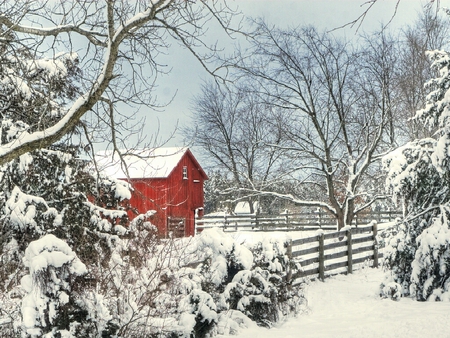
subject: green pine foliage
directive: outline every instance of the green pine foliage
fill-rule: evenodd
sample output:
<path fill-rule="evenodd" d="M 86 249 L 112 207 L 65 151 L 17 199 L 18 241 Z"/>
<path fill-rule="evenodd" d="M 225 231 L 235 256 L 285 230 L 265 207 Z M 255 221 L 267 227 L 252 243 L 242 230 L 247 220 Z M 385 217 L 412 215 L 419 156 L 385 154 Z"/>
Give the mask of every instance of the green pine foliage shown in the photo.
<path fill-rule="evenodd" d="M 388 172 L 387 185 L 397 201 L 403 204 L 406 217 L 388 231 L 385 239 L 386 251 L 384 257 L 384 264 L 391 272 L 392 281 L 402 285 L 402 294 L 412 296 L 419 300 L 433 299 L 437 300 L 450 299 L 448 280 L 450 273 L 447 269 L 450 244 L 448 213 L 450 193 L 450 115 L 448 95 L 450 86 L 450 59 L 448 53 L 441 51 L 429 52 L 433 70 L 438 76 L 427 83 L 426 87 L 428 91 L 426 108 L 417 112 L 416 119 L 423 122 L 425 126 L 436 131 L 435 138 L 417 140 L 409 143 L 385 157 L 384 164 Z"/>

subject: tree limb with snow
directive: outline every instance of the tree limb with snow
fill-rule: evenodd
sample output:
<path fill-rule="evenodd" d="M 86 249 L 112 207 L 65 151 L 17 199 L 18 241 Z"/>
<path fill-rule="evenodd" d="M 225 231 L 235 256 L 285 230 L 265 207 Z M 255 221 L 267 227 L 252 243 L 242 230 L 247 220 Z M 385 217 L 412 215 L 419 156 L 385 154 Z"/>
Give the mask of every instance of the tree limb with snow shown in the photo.
<path fill-rule="evenodd" d="M 208 2 L 164 0 L 130 2 L 113 0 L 104 2 L 70 2 L 62 1 L 39 3 L 25 1 L 19 4 L 12 4 L 6 1 L 0 3 L 0 42 L 13 58 L 22 45 L 34 53 L 36 59 L 28 61 L 36 66 L 43 59 L 47 59 L 51 64 L 46 71 L 52 69 L 63 72 L 67 69 L 57 63 L 60 52 L 68 53 L 76 59 L 82 72 L 76 78 L 77 88 L 71 97 L 63 102 L 57 102 L 61 115 L 49 124 L 33 129 L 25 128 L 12 139 L 0 146 L 0 164 L 3 164 L 23 154 L 33 150 L 46 147 L 60 140 L 72 130 L 86 114 L 96 113 L 99 120 L 109 121 L 109 117 L 102 114 L 104 103 L 103 99 L 109 99 L 112 103 L 124 102 L 153 107 L 157 106 L 152 92 L 158 76 L 164 73 L 164 59 L 161 55 L 166 52 L 171 42 L 179 43 L 190 51 L 211 74 L 218 70 L 209 70 L 208 59 L 218 50 L 202 41 L 202 36 L 207 28 L 206 24 L 211 19 L 219 20 L 225 29 L 230 25 L 230 16 L 234 13 L 226 4 L 219 1 Z M 13 74 L 14 78 L 10 78 L 10 82 L 21 82 L 28 73 L 26 68 L 23 75 Z M 42 117 L 51 114 L 50 109 L 40 111 Z M 26 94 L 26 85 L 18 88 L 22 95 Z M 121 116 L 116 108 L 114 118 Z"/>

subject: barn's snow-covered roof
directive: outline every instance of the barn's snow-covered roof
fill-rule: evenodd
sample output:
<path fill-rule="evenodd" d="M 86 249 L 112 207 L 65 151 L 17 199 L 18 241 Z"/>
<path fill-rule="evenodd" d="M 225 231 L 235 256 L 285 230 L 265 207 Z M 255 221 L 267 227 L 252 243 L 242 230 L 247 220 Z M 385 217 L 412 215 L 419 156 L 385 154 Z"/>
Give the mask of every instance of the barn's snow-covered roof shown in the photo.
<path fill-rule="evenodd" d="M 188 147 L 162 147 L 158 148 L 142 149 L 124 152 L 121 160 L 118 154 L 110 151 L 101 151 L 96 154 L 96 161 L 100 171 L 109 176 L 115 178 L 167 178 L 180 161 L 184 154 L 188 151 Z"/>

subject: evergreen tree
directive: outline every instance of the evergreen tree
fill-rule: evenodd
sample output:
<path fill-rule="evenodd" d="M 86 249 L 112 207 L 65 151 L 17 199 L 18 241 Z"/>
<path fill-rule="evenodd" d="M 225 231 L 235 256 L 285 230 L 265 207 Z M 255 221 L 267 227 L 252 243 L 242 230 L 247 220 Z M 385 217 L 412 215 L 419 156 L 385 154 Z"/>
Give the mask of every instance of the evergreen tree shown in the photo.
<path fill-rule="evenodd" d="M 450 234 L 448 230 L 448 222 L 450 194 L 450 111 L 448 95 L 450 86 L 450 59 L 447 52 L 434 51 L 429 53 L 433 68 L 439 76 L 427 82 L 426 87 L 428 91 L 425 108 L 417 112 L 416 118 L 424 123 L 428 128 L 436 130 L 435 137 L 413 141 L 391 153 L 384 160 L 388 173 L 387 183 L 396 198 L 403 200 L 406 218 L 392 229 L 388 238 L 385 259 L 386 266 L 392 270 L 394 281 L 403 286 L 403 294 L 410 294 L 420 300 L 448 298 L 450 270 L 447 266 L 450 262 L 449 255 Z"/>
<path fill-rule="evenodd" d="M 111 251 L 118 234 L 123 234 L 127 231 L 123 226 L 127 221 L 126 209 L 120 204 L 131 195 L 127 183 L 109 179 L 91 171 L 89 162 L 81 159 L 84 155 L 82 144 L 76 144 L 70 134 L 64 142 L 24 154 L 0 167 L 0 312 L 8 313 L 13 317 L 17 315 L 19 297 L 9 297 L 23 294 L 19 284 L 27 269 L 22 259 L 30 243 L 50 234 L 65 242 L 88 267 L 108 264 Z M 29 51 L 11 32 L 6 39 L 0 39 L 0 146 L 13 141 L 20 142 L 31 133 L 47 128 L 63 117 L 66 101 L 71 100 L 77 91 L 77 81 L 81 73 L 76 55 L 71 53 L 62 54 L 48 58 Z M 10 303 L 3 300 L 16 299 Z M 72 134 L 77 133 L 76 126 Z M 75 313 L 66 313 L 70 317 Z"/>

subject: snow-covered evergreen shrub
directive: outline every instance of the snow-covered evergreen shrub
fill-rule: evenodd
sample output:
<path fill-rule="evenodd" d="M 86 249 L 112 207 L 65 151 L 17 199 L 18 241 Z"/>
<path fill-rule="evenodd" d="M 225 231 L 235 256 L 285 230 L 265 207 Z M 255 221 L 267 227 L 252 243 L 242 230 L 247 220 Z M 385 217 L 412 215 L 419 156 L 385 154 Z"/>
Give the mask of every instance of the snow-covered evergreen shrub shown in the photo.
<path fill-rule="evenodd" d="M 414 260 L 412 264 L 411 288 L 417 299 L 424 300 L 430 299 L 437 300 L 450 300 L 450 267 L 450 237 L 449 220 L 450 210 L 442 207 L 441 215 L 435 218 L 431 226 L 423 231 L 421 235 L 417 238 L 417 249 Z"/>
<path fill-rule="evenodd" d="M 77 159 L 76 152 L 43 149 L 32 153 L 24 155 L 0 168 L 0 188 L 2 192 L 0 196 L 0 254 L 4 259 L 4 264 L 0 270 L 0 275 L 20 270 L 21 257 L 29 243 L 49 233 L 65 240 L 75 251 L 82 261 L 89 265 L 109 259 L 110 243 L 124 228 L 119 226 L 120 220 L 126 216 L 126 211 L 120 210 L 119 201 L 127 196 L 112 197 L 111 202 L 111 210 L 98 206 L 95 202 L 96 191 L 98 187 L 107 186 L 103 189 L 115 190 L 126 182 L 112 182 L 106 179 L 98 179 L 85 171 L 85 163 Z M 6 287 L 2 282 L 7 281 L 8 277 L 0 281 L 0 287 Z"/>
<path fill-rule="evenodd" d="M 205 337 L 212 333 L 218 321 L 218 314 L 217 307 L 211 295 L 206 292 L 199 289 L 194 289 L 184 301 L 183 308 L 187 313 L 192 315 L 192 323 L 193 325 L 191 335 L 196 338 Z"/>
<path fill-rule="evenodd" d="M 87 273 L 86 267 L 65 242 L 50 234 L 30 243 L 25 252 L 24 261 L 25 266 L 29 268 L 29 274 L 23 277 L 21 283 L 27 294 L 22 301 L 22 324 L 24 337 L 47 337 L 45 338 L 95 336 L 95 325 L 89 317 L 86 309 L 79 306 L 76 297 L 78 293 L 74 290 L 79 282 L 77 279 Z"/>
<path fill-rule="evenodd" d="M 409 232 L 406 224 L 399 222 L 384 232 L 384 236 L 387 236 L 384 243 L 383 262 L 383 266 L 390 271 L 391 275 L 388 280 L 382 286 L 382 287 L 392 282 L 396 283 L 402 286 L 402 295 L 408 295 L 412 268 L 411 264 L 414 259 L 416 249 L 410 233 Z"/>
<path fill-rule="evenodd" d="M 282 241 L 265 237 L 258 243 L 250 247 L 254 257 L 254 267 L 259 268 L 269 273 L 268 280 L 277 288 L 277 295 L 276 299 L 277 307 L 282 315 L 288 315 L 293 313 L 297 313 L 304 300 L 300 287 L 293 288 L 292 284 L 300 273 L 301 269 L 300 263 L 296 262 L 289 257 L 287 251 L 287 243 Z"/>
<path fill-rule="evenodd" d="M 380 295 L 385 298 L 389 298 L 396 301 L 400 299 L 402 295 L 402 289 L 403 289 L 401 285 L 395 282 L 390 282 L 386 283 L 383 283 L 381 287 L 381 291 Z"/>
<path fill-rule="evenodd" d="M 259 325 L 269 327 L 280 320 L 282 316 L 297 313 L 303 301 L 303 297 L 299 288 L 292 288 L 292 282 L 300 269 L 299 265 L 294 263 L 287 255 L 284 243 L 274 240 L 273 242 L 266 237 L 257 243 L 249 246 L 253 256 L 253 264 L 251 270 L 243 270 L 234 276 L 232 282 L 227 285 L 224 294 L 226 300 L 229 304 L 229 308 L 240 310 Z"/>
<path fill-rule="evenodd" d="M 260 325 L 270 327 L 279 320 L 279 308 L 278 295 L 279 289 L 271 281 L 272 277 L 269 271 L 257 267 L 251 271 L 247 270 L 241 271 L 235 275 L 232 282 L 228 284 L 224 292 L 224 297 L 231 309 L 235 309 L 240 311 L 256 322 Z"/>
<path fill-rule="evenodd" d="M 127 212 L 120 207 L 121 200 L 130 196 L 123 191 L 128 189 L 126 182 L 114 181 L 92 175 L 85 170 L 86 163 L 79 160 L 75 148 L 61 146 L 41 150 L 24 155 L 0 168 L 0 260 L 0 292 L 1 296 L 0 311 L 7 314 L 16 320 L 23 294 L 20 285 L 20 280 L 26 272 L 22 259 L 29 244 L 48 234 L 52 234 L 66 242 L 76 254 L 88 267 L 108 264 L 114 244 L 127 229 L 120 225 Z M 108 208 L 98 204 L 96 199 L 100 190 L 109 192 Z"/>
<path fill-rule="evenodd" d="M 387 238 L 384 259 L 385 266 L 391 270 L 393 281 L 402 285 L 404 295 L 410 294 L 420 300 L 431 299 L 441 300 L 446 298 L 448 273 L 446 267 L 448 260 L 448 211 L 450 199 L 450 113 L 448 95 L 450 84 L 450 59 L 448 53 L 441 51 L 429 52 L 433 68 L 439 76 L 425 84 L 429 92 L 426 107 L 417 112 L 416 119 L 421 120 L 431 129 L 436 130 L 435 139 L 424 139 L 411 142 L 388 155 L 383 161 L 388 172 L 387 185 L 397 200 L 402 201 L 406 218 L 390 231 L 391 236 Z"/>
<path fill-rule="evenodd" d="M 287 255 L 283 243 L 276 241 L 264 240 L 248 247 L 244 244 L 240 244 L 231 237 L 215 229 L 210 229 L 202 232 L 198 239 L 199 243 L 198 248 L 203 254 L 204 261 L 198 268 L 202 277 L 201 287 L 204 291 L 211 295 L 216 304 L 217 322 L 213 320 L 206 322 L 202 321 L 204 332 L 222 332 L 223 327 L 234 327 L 221 322 L 221 314 L 232 310 L 241 312 L 259 325 L 270 327 L 284 316 L 297 312 L 304 298 L 299 287 L 293 287 L 292 282 L 296 275 L 299 266 L 293 264 Z M 239 325 L 246 325 L 242 318 Z M 211 306 L 207 307 L 212 310 Z"/>
<path fill-rule="evenodd" d="M 67 240 L 69 244 L 86 263 L 97 261 L 99 257 L 98 249 L 91 244 L 101 242 L 100 233 L 114 233 L 113 225 L 116 220 L 106 220 L 102 214 L 102 208 L 97 205 L 90 203 L 88 197 L 99 195 L 93 190 L 106 183 L 98 179 L 84 171 L 85 163 L 77 159 L 75 151 L 43 149 L 39 151 L 24 155 L 0 168 L 1 179 L 0 184 L 3 194 L 0 199 L 0 213 L 3 234 L 9 240 L 14 239 L 18 242 L 19 248 L 23 251 L 30 242 L 48 233 L 52 233 L 59 238 Z M 114 217 L 119 219 L 127 213 L 119 210 Z M 81 253 L 81 251 L 91 249 L 89 252 Z"/>

